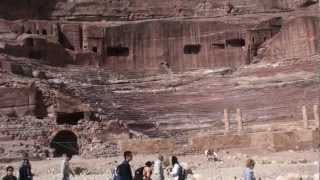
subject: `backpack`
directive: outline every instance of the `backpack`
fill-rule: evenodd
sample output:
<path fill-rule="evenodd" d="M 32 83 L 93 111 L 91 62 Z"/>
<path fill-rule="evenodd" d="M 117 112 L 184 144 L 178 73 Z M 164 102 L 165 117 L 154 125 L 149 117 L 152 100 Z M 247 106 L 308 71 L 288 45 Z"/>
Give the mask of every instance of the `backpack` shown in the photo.
<path fill-rule="evenodd" d="M 144 167 L 141 167 L 139 168 L 135 171 L 134 180 L 142 180 L 143 178 L 143 173 Z"/>
<path fill-rule="evenodd" d="M 119 177 L 118 167 L 116 167 L 111 170 L 112 180 L 121 180 L 120 175 Z"/>
<path fill-rule="evenodd" d="M 187 174 L 185 169 L 180 165 L 179 164 L 179 169 L 178 176 L 179 176 L 178 180 L 186 180 L 187 178 Z"/>

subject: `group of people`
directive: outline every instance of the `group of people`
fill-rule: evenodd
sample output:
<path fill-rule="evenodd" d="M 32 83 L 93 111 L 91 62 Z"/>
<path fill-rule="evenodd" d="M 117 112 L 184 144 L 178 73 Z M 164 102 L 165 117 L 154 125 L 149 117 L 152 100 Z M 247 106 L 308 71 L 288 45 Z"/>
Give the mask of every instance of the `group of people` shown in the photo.
<path fill-rule="evenodd" d="M 207 149 L 205 152 L 205 156 L 206 156 L 208 161 L 219 161 L 218 155 L 216 151 L 213 149 Z"/>
<path fill-rule="evenodd" d="M 143 167 L 139 168 L 135 171 L 134 176 L 132 173 L 131 167 L 129 163 L 133 158 L 132 152 L 131 151 L 127 151 L 125 152 L 124 153 L 124 161 L 119 165 L 112 171 L 112 176 L 113 180 L 164 180 L 164 176 L 163 161 L 164 159 L 162 155 L 159 155 L 157 159 L 153 162 L 149 161 L 147 161 Z M 181 165 L 179 164 L 178 159 L 175 155 L 171 159 L 172 168 L 168 170 L 168 175 L 170 175 L 171 176 L 173 180 L 184 180 L 186 179 L 186 175 L 185 171 Z"/>
<path fill-rule="evenodd" d="M 31 168 L 31 164 L 29 160 L 25 155 L 22 162 L 22 164 L 19 168 L 18 172 L 18 176 L 17 178 L 14 174 L 14 167 L 12 166 L 8 166 L 6 169 L 6 175 L 1 179 L 4 180 L 33 180 L 34 173 L 33 175 Z M 75 174 L 71 167 L 70 168 L 69 161 L 71 160 L 71 156 L 69 156 L 65 154 L 62 162 L 61 167 L 62 180 L 70 180 L 70 174 L 74 176 Z"/>
<path fill-rule="evenodd" d="M 22 162 L 21 166 L 19 167 L 18 174 L 18 179 L 14 174 L 14 170 L 13 166 L 8 166 L 6 169 L 7 174 L 3 177 L 3 180 L 32 180 L 34 175 L 33 174 L 31 171 L 31 165 L 29 159 L 25 157 Z"/>
<path fill-rule="evenodd" d="M 155 162 L 147 161 L 143 167 L 137 169 L 133 176 L 130 164 L 133 158 L 133 155 L 131 151 L 125 151 L 123 155 L 124 157 L 124 161 L 114 169 L 112 171 L 112 180 L 164 180 L 165 178 L 164 173 L 163 162 L 164 158 L 160 154 Z M 11 165 L 6 168 L 7 174 L 1 180 L 32 180 L 34 175 L 31 170 L 31 165 L 28 158 L 24 158 L 18 172 L 19 173 L 18 178 L 14 175 L 14 169 Z M 172 180 L 187 180 L 187 171 L 179 164 L 177 156 L 172 156 L 171 161 L 171 168 L 167 169 L 168 174 Z M 70 180 L 70 175 L 75 176 L 74 170 L 70 167 L 69 161 L 71 160 L 71 156 L 64 155 L 64 157 L 61 166 L 61 170 L 62 180 Z M 243 173 L 243 180 L 256 180 L 253 170 L 255 163 L 253 159 L 247 159 L 246 167 Z"/>

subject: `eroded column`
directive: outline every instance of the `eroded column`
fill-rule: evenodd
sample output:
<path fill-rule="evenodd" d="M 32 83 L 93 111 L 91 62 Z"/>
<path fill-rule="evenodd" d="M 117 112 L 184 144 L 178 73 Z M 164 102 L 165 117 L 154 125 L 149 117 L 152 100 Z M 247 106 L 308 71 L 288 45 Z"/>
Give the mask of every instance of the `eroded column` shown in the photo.
<path fill-rule="evenodd" d="M 228 132 L 230 128 L 229 119 L 228 113 L 228 109 L 224 109 L 224 117 L 225 131 Z"/>
<path fill-rule="evenodd" d="M 236 119 L 238 126 L 238 131 L 241 131 L 243 129 L 242 118 L 241 110 L 238 108 L 236 111 Z"/>
<path fill-rule="evenodd" d="M 308 123 L 307 110 L 306 106 L 302 106 L 302 112 L 303 120 L 303 124 L 304 128 L 308 128 Z"/>
<path fill-rule="evenodd" d="M 316 127 L 320 127 L 320 123 L 319 110 L 319 105 L 314 105 L 313 108 L 314 113 L 315 125 Z"/>

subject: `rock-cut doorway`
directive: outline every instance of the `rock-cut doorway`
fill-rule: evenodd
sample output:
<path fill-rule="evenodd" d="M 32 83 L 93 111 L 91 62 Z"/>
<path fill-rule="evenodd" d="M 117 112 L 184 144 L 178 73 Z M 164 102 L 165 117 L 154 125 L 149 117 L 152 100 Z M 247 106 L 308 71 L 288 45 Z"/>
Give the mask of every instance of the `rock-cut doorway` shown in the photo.
<path fill-rule="evenodd" d="M 74 155 L 79 154 L 79 148 L 76 134 L 71 131 L 65 130 L 61 131 L 59 131 L 53 138 L 50 143 L 50 147 L 54 149 L 54 157 L 60 157 L 64 154 L 71 156 Z"/>

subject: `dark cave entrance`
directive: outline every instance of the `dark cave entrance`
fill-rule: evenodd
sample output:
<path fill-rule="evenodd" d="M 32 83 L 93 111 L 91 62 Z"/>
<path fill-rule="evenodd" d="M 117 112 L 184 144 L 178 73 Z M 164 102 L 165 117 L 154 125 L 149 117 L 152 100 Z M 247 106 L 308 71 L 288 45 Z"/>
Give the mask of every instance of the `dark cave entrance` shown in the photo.
<path fill-rule="evenodd" d="M 54 157 L 60 157 L 64 154 L 66 154 L 69 156 L 79 154 L 79 149 L 77 141 L 77 137 L 72 131 L 64 130 L 59 132 L 54 136 L 54 137 L 50 143 L 50 147 L 56 150 L 54 152 Z"/>
<path fill-rule="evenodd" d="M 97 47 L 92 47 L 92 51 L 96 53 L 98 52 L 98 51 Z"/>
<path fill-rule="evenodd" d="M 77 125 L 79 120 L 80 120 L 84 118 L 84 112 L 64 113 L 66 112 L 57 112 L 57 118 L 56 120 L 57 124 L 61 125 L 62 124 Z"/>

